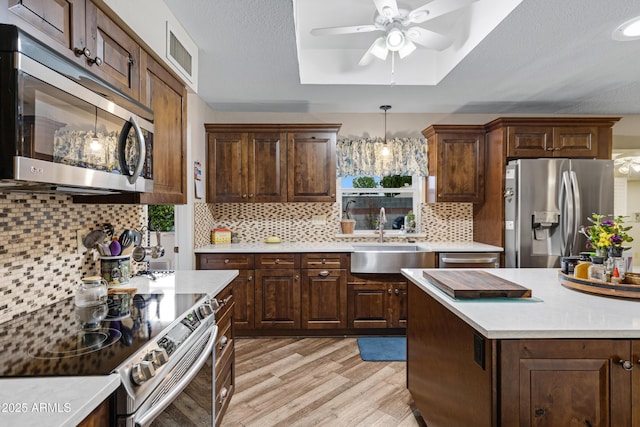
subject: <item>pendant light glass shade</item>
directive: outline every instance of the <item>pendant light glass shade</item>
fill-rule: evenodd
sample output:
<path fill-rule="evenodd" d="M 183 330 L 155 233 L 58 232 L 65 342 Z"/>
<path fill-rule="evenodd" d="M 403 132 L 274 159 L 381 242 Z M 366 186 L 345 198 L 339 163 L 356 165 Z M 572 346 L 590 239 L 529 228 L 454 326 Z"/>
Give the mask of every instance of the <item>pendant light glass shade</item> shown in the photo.
<path fill-rule="evenodd" d="M 383 105 L 379 107 L 384 111 L 384 139 L 383 146 L 381 152 L 382 157 L 386 157 L 390 156 L 390 149 L 387 143 L 387 111 L 392 107 L 389 105 Z"/>

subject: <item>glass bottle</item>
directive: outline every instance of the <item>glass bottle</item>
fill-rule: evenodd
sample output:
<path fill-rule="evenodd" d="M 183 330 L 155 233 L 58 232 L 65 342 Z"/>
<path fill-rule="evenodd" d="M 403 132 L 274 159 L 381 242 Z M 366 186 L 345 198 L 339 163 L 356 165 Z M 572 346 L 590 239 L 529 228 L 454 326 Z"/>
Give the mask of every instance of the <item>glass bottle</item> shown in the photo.
<path fill-rule="evenodd" d="M 588 272 L 588 276 L 589 280 L 593 280 L 606 281 L 606 269 L 603 263 L 604 259 L 601 257 L 592 257 L 592 265 L 589 266 Z"/>

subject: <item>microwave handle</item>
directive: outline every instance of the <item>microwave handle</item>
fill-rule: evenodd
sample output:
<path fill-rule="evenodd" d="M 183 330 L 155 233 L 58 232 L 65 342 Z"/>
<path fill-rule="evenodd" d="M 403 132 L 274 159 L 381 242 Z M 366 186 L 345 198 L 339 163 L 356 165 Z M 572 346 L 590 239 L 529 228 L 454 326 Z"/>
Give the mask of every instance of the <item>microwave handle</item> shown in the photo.
<path fill-rule="evenodd" d="M 120 166 L 123 173 L 131 184 L 135 184 L 138 177 L 143 168 L 146 155 L 146 148 L 144 136 L 139 126 L 132 116 L 129 121 L 125 122 L 118 141 L 118 149 Z M 125 161 L 125 151 L 127 136 L 132 126 L 137 136 L 139 156 L 135 170 L 131 173 Z"/>

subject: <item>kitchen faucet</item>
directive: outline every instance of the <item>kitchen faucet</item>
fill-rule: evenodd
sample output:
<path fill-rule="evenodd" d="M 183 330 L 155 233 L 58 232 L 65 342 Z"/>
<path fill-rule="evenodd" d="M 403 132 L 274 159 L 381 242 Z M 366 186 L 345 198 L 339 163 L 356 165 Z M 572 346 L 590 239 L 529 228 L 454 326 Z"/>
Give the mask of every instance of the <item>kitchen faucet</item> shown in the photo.
<path fill-rule="evenodd" d="M 380 237 L 379 238 L 379 242 L 383 244 L 383 235 L 384 225 L 387 221 L 384 207 L 381 207 L 380 209 L 378 225 Z"/>

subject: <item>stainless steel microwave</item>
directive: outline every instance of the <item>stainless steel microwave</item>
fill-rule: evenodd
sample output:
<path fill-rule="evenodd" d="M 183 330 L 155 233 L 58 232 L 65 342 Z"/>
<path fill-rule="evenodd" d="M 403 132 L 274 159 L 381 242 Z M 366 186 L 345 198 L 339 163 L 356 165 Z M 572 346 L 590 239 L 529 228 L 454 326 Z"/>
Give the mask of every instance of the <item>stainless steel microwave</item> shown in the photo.
<path fill-rule="evenodd" d="M 55 191 L 76 194 L 104 194 L 128 192 L 151 192 L 153 188 L 153 112 L 144 105 L 122 93 L 88 71 L 39 42 L 14 25 L 0 25 L 0 174 L 0 191 L 14 190 L 27 191 Z"/>

